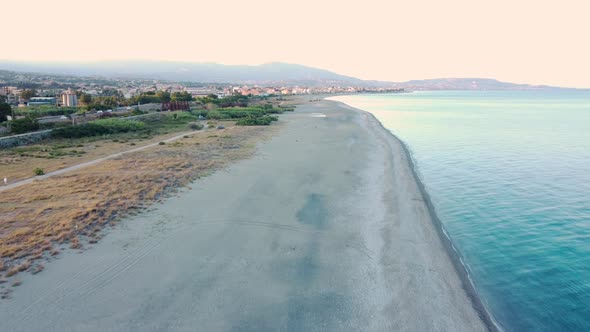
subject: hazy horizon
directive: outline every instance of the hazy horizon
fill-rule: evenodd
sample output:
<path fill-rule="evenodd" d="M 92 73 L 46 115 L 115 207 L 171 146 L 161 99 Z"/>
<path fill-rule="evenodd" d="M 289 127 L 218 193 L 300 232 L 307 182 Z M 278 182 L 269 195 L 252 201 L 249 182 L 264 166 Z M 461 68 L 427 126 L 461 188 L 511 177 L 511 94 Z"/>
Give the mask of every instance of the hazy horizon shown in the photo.
<path fill-rule="evenodd" d="M 590 48 L 583 43 L 585 31 L 590 31 L 590 22 L 584 18 L 590 7 L 585 1 L 567 0 L 557 5 L 526 0 L 516 3 L 504 0 L 491 3 L 476 3 L 466 0 L 409 2 L 369 1 L 359 5 L 330 1 L 320 3 L 304 0 L 292 6 L 279 6 L 268 0 L 228 3 L 222 7 L 215 4 L 176 0 L 166 1 L 166 7 L 152 1 L 136 1 L 118 2 L 106 0 L 90 10 L 71 0 L 57 0 L 50 3 L 35 1 L 27 8 L 26 15 L 5 15 L 5 26 L 17 28 L 18 33 L 4 34 L 4 45 L 13 45 L 0 54 L 0 60 L 32 62 L 166 61 L 239 65 L 255 65 L 272 62 L 294 63 L 319 68 L 362 79 L 400 82 L 408 80 L 453 77 L 492 78 L 508 82 L 583 88 L 590 88 Z M 15 1 L 3 5 L 7 14 L 23 10 Z"/>

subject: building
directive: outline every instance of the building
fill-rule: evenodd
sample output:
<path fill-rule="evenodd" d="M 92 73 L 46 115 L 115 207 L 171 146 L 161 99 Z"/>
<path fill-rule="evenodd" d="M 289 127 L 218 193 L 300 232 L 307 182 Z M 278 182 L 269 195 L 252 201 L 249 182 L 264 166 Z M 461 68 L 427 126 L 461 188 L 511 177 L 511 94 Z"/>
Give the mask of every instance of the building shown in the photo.
<path fill-rule="evenodd" d="M 75 92 L 70 89 L 69 89 L 63 93 L 62 94 L 62 106 L 71 107 L 76 107 L 78 104 L 77 96 Z"/>
<path fill-rule="evenodd" d="M 55 97 L 33 97 L 28 101 L 28 105 L 30 106 L 37 105 L 56 105 L 57 100 L 56 99 Z"/>
<path fill-rule="evenodd" d="M 184 91 L 189 93 L 190 94 L 194 97 L 198 97 L 210 95 L 210 94 L 219 95 L 219 93 L 217 90 L 205 87 L 186 87 L 185 86 Z"/>

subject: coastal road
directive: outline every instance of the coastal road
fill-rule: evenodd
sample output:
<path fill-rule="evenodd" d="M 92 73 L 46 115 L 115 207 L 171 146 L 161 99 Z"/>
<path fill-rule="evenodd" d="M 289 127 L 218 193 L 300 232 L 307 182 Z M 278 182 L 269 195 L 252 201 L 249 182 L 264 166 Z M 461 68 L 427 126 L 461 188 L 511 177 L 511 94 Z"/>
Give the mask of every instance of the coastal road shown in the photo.
<path fill-rule="evenodd" d="M 82 253 L 67 253 L 49 264 L 39 275 L 23 275 L 24 282 L 8 301 L 0 301 L 0 329 L 8 331 L 484 331 L 489 329 L 468 292 L 434 226 L 401 145 L 369 115 L 329 101 L 302 104 L 294 114 L 283 115 L 278 123 L 281 127 L 271 139 L 259 145 L 256 155 L 195 182 L 189 188 L 146 211 L 118 223 L 98 244 Z"/>

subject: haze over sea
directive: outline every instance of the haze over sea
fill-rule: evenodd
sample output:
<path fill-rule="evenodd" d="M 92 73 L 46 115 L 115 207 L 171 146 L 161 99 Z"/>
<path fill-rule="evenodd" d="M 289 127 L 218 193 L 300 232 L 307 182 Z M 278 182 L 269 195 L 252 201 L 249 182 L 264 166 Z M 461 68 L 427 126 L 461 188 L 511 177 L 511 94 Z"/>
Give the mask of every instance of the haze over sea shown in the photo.
<path fill-rule="evenodd" d="M 421 178 L 435 206 L 437 214 L 464 262 L 480 296 L 501 328 L 510 331 L 527 331 L 590 330 L 590 91 L 563 90 L 559 91 L 461 91 L 419 92 L 389 95 L 356 95 L 333 98 L 355 107 L 371 112 L 390 130 L 408 145 Z"/>

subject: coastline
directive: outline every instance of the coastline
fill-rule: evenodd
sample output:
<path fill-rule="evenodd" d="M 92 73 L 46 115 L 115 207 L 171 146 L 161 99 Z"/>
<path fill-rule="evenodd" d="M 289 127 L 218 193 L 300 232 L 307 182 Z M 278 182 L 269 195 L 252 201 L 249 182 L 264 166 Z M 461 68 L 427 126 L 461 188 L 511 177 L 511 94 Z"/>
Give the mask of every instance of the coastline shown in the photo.
<path fill-rule="evenodd" d="M 484 321 L 468 294 L 426 206 L 402 145 L 368 113 L 333 101 L 304 102 L 293 113 L 280 118 L 279 128 L 270 139 L 258 145 L 253 156 L 230 165 L 192 183 L 187 189 L 144 212 L 126 218 L 91 249 L 83 253 L 65 252 L 38 275 L 29 275 L 10 301 L 0 301 L 0 318 L 11 330 L 92 330 L 167 329 L 188 330 L 197 325 L 204 330 L 312 330 L 321 327 L 326 330 L 419 330 L 480 331 L 493 330 Z"/>
<path fill-rule="evenodd" d="M 412 175 L 430 215 L 431 221 L 445 247 L 446 250 L 454 266 L 462 281 L 466 293 L 472 302 L 475 309 L 478 313 L 482 320 L 490 331 L 501 331 L 498 325 L 481 299 L 470 276 L 461 256 L 453 244 L 436 212 L 436 210 L 428 193 L 419 175 L 411 152 L 407 144 L 382 124 L 376 116 L 369 112 L 349 105 L 343 102 L 330 99 L 326 99 L 340 104 L 350 109 L 366 114 L 379 125 L 380 129 L 394 141 L 401 146 L 411 170 Z"/>

